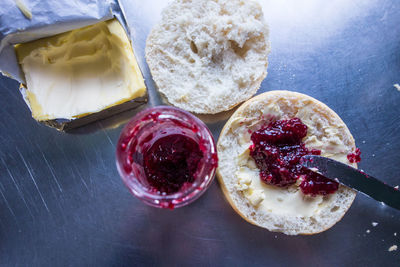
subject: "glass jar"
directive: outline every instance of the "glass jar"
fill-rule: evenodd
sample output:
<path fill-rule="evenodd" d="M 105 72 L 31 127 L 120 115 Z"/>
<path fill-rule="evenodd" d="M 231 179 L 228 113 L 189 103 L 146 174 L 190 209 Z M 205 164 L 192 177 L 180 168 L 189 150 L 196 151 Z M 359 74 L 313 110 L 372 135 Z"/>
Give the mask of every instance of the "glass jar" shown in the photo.
<path fill-rule="evenodd" d="M 214 178 L 218 162 L 216 147 L 213 137 L 206 125 L 195 116 L 183 110 L 168 106 L 159 106 L 144 110 L 132 118 L 122 131 L 116 148 L 116 162 L 119 173 L 125 184 L 133 194 L 145 203 L 155 207 L 172 209 L 186 205 L 192 202 L 205 192 Z M 188 181 L 183 182 L 181 186 L 177 187 L 174 175 L 181 176 L 183 172 Z M 190 168 L 192 175 L 189 179 L 185 168 Z M 175 164 L 183 168 L 174 170 Z M 154 173 L 158 174 L 157 179 L 153 178 Z M 166 177 L 172 178 L 173 184 Z M 157 160 L 161 161 L 158 165 Z M 168 162 L 164 160 L 173 160 Z"/>

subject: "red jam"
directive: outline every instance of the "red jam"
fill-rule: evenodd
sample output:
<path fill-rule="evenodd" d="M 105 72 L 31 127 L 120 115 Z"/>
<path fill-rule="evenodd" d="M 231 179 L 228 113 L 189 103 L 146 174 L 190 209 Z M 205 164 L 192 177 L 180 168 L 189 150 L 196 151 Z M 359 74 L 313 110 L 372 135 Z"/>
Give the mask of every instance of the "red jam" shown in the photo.
<path fill-rule="evenodd" d="M 188 204 L 200 196 L 208 187 L 213 179 L 218 163 L 216 148 L 212 135 L 204 123 L 189 113 L 177 108 L 162 106 L 145 110 L 135 116 L 122 131 L 117 148 L 117 167 L 122 178 L 132 193 L 146 203 L 156 207 L 169 208 L 179 207 Z"/>
<path fill-rule="evenodd" d="M 307 126 L 301 122 L 299 118 L 293 118 L 289 120 L 279 120 L 269 123 L 269 125 L 258 130 L 252 133 L 251 138 L 253 143 L 250 147 L 250 153 L 260 171 L 260 177 L 262 181 L 268 184 L 283 187 L 293 184 L 301 177 L 300 188 L 304 194 L 315 195 L 325 195 L 335 192 L 338 188 L 338 183 L 328 179 L 303 167 L 300 163 L 301 157 L 305 155 L 321 155 L 320 150 L 306 148 L 302 140 L 307 134 Z"/>
<path fill-rule="evenodd" d="M 361 160 L 361 152 L 359 148 L 356 148 L 354 152 L 353 153 L 349 153 L 347 156 L 347 157 L 349 161 L 349 162 L 354 163 L 359 163 Z"/>
<path fill-rule="evenodd" d="M 154 187 L 157 191 L 169 194 L 176 192 L 186 183 L 192 183 L 194 180 L 194 176 L 200 161 L 203 156 L 203 152 L 201 151 L 197 142 L 188 136 L 181 134 L 174 134 L 168 135 L 165 131 L 165 135 L 160 137 L 148 150 L 144 152 L 143 156 L 144 166 L 144 170 L 147 178 L 150 185 Z"/>

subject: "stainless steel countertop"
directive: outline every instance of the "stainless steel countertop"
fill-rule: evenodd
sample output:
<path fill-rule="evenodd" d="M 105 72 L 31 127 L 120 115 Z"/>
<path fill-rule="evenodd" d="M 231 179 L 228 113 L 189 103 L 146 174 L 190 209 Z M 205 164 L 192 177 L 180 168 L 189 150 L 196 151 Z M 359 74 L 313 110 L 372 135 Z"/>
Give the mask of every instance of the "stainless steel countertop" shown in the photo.
<path fill-rule="evenodd" d="M 263 266 L 267 265 L 330 266 L 400 265 L 400 251 L 388 252 L 389 246 L 400 245 L 400 212 L 379 204 L 360 193 L 344 218 L 330 230 L 314 236 L 287 236 L 252 226 L 239 217 L 225 200 L 217 182 L 198 200 L 189 206 L 172 211 L 148 207 L 132 196 L 119 178 L 115 165 L 114 149 L 124 122 L 136 112 L 129 112 L 94 124 L 71 134 L 63 134 L 34 122 L 18 91 L 18 82 L 1 76 L 0 88 L 0 264 L 6 266 L 114 266 L 147 265 L 222 265 Z M 264 13 L 269 24 L 272 49 L 268 74 L 258 93 L 276 89 L 286 89 L 308 94 L 324 102 L 338 113 L 348 126 L 362 152 L 360 168 L 392 185 L 400 184 L 400 92 L 392 85 L 400 82 L 400 2 L 387 0 L 277 1 L 263 1 Z M 126 0 L 128 22 L 134 28 L 135 48 L 150 94 L 150 106 L 161 103 L 144 60 L 145 39 L 152 26 L 159 18 L 159 12 L 166 2 L 161 0 Z M 214 116 L 203 116 L 216 139 L 230 112 Z M 375 228 L 371 222 L 379 222 Z"/>

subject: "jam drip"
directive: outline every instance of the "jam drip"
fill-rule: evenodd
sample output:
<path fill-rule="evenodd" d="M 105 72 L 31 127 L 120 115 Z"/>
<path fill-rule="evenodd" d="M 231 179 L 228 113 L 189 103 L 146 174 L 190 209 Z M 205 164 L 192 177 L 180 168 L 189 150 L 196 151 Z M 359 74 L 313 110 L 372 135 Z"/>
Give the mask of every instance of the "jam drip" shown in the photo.
<path fill-rule="evenodd" d="M 194 180 L 194 175 L 197 169 L 199 163 L 203 156 L 203 154 L 197 142 L 188 136 L 181 134 L 174 134 L 164 136 L 156 140 L 150 148 L 143 154 L 144 170 L 149 184 L 159 192 L 169 194 L 177 192 L 186 183 L 192 183 Z"/>
<path fill-rule="evenodd" d="M 338 183 L 330 180 L 301 166 L 300 161 L 301 157 L 305 155 L 321 155 L 320 150 L 306 148 L 302 140 L 307 134 L 307 126 L 301 122 L 300 118 L 293 118 L 289 120 L 279 120 L 272 122 L 266 127 L 252 133 L 251 138 L 253 143 L 250 147 L 250 153 L 260 171 L 260 177 L 262 181 L 268 184 L 283 187 L 293 184 L 301 177 L 300 188 L 304 194 L 317 195 L 324 195 L 335 192 L 338 188 Z"/>
<path fill-rule="evenodd" d="M 354 152 L 353 153 L 349 153 L 347 156 L 347 157 L 349 161 L 349 162 L 354 163 L 359 163 L 361 160 L 361 152 L 359 148 L 356 148 Z"/>

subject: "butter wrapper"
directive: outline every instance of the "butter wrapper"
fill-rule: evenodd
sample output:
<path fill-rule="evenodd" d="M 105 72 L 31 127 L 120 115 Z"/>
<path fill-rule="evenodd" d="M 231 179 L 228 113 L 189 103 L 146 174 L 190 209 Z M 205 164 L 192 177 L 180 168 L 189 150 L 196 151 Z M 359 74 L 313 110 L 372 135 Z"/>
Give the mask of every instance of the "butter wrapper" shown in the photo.
<path fill-rule="evenodd" d="M 76 29 L 95 24 L 99 22 L 116 18 L 125 30 L 132 45 L 133 42 L 131 32 L 126 20 L 123 8 L 121 4 L 118 0 L 106 0 L 102 1 L 86 0 L 76 0 L 72 1 L 62 0 L 6 0 L 0 6 L 0 72 L 5 75 L 20 82 L 20 92 L 31 109 L 26 97 L 26 83 L 24 74 L 19 64 L 15 50 L 13 45 L 24 43 L 70 31 Z M 65 118 L 54 119 L 40 122 L 60 130 L 65 130 L 78 127 L 83 125 L 136 107 L 146 102 L 146 95 L 129 101 L 86 116 L 65 119 Z"/>

